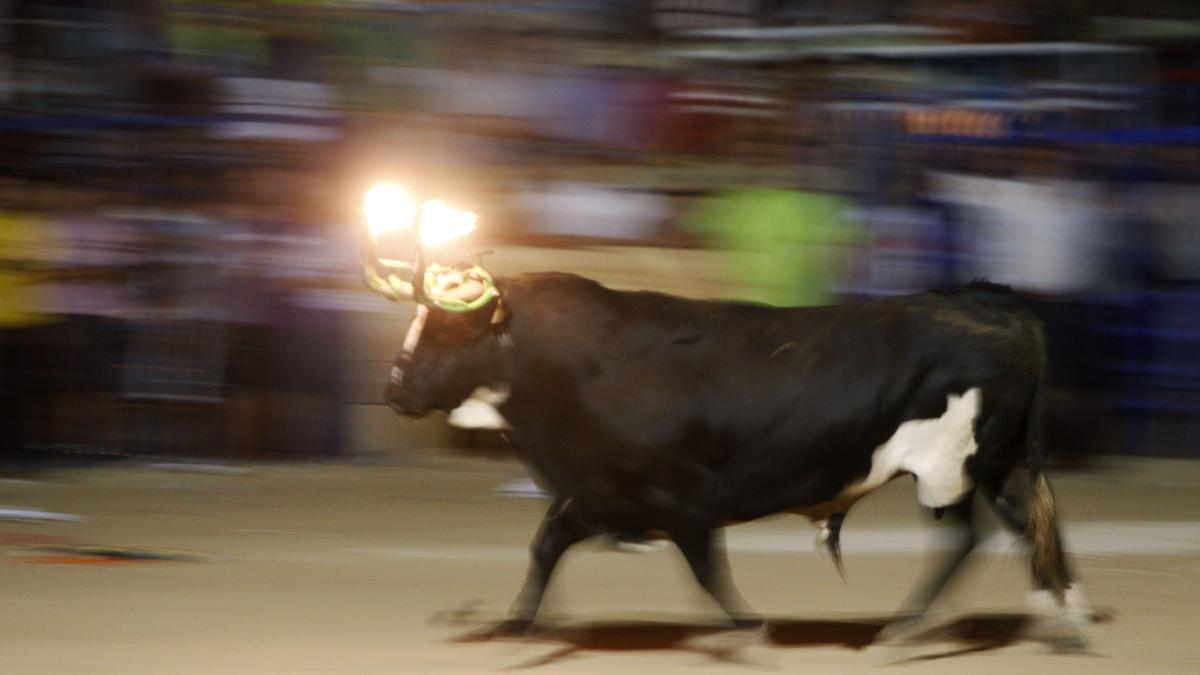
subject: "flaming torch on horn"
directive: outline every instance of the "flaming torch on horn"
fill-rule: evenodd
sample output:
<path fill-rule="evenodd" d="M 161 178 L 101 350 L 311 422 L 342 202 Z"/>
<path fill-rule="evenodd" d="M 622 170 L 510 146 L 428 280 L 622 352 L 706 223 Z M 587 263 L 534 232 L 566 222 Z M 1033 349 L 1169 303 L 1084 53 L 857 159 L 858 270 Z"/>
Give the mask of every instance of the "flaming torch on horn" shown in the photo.
<path fill-rule="evenodd" d="M 364 280 L 367 286 L 393 301 L 412 300 L 422 305 L 454 312 L 468 312 L 484 307 L 499 293 L 490 274 L 480 266 L 448 266 L 430 260 L 436 248 L 448 242 L 470 234 L 476 229 L 477 214 L 452 208 L 439 200 L 427 200 L 418 208 L 404 188 L 388 183 L 379 183 L 365 193 L 362 210 L 366 221 L 366 247 L 363 269 Z M 416 252 L 414 262 L 379 257 L 378 237 L 394 230 L 408 230 L 415 234 Z"/>

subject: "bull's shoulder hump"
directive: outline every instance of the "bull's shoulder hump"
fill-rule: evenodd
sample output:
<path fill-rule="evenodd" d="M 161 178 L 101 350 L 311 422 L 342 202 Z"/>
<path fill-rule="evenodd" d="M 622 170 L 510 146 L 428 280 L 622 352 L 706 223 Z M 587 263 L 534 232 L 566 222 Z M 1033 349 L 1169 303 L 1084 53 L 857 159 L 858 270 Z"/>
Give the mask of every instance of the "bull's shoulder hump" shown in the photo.
<path fill-rule="evenodd" d="M 729 312 L 754 315 L 759 313 L 778 316 L 782 311 L 794 311 L 801 308 L 782 308 L 740 300 L 716 298 L 688 298 L 648 289 L 613 289 L 593 279 L 572 273 L 554 271 L 525 273 L 496 279 L 498 283 L 509 294 L 520 296 L 539 296 L 552 295 L 601 297 L 623 307 L 648 305 L 660 307 L 673 306 L 692 308 L 703 311 Z"/>
<path fill-rule="evenodd" d="M 638 309 L 679 310 L 710 320 L 731 319 L 753 322 L 758 319 L 824 323 L 847 320 L 871 323 L 890 318 L 902 320 L 914 310 L 919 313 L 932 310 L 974 318 L 1005 316 L 1023 319 L 1034 318 L 1020 296 L 1006 286 L 977 282 L 955 288 L 866 301 L 807 307 L 779 307 L 740 300 L 686 298 L 651 290 L 619 290 L 608 287 L 593 279 L 569 272 L 548 271 L 526 273 L 496 279 L 511 300 L 536 299 L 540 304 L 554 298 L 572 304 L 598 300 L 613 309 L 630 310 L 636 314 Z"/>
<path fill-rule="evenodd" d="M 627 318 L 640 318 L 643 313 L 667 312 L 671 314 L 699 306 L 723 304 L 718 302 L 694 300 L 650 290 L 619 290 L 608 287 L 595 280 L 575 274 L 559 272 L 539 272 L 523 274 L 503 279 L 498 282 L 514 306 L 524 304 L 544 310 L 552 307 L 567 308 L 587 307 L 594 311 L 619 313 Z"/>
<path fill-rule="evenodd" d="M 595 280 L 572 273 L 560 272 L 531 272 L 517 275 L 497 278 L 497 283 L 506 294 L 519 297 L 532 295 L 557 294 L 571 295 L 584 293 L 613 292 Z"/>

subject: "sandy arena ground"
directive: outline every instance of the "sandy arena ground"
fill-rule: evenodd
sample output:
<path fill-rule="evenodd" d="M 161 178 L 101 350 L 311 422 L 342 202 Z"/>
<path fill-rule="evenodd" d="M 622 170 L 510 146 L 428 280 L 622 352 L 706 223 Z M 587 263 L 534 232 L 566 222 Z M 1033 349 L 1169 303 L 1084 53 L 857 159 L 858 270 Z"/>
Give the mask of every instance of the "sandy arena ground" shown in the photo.
<path fill-rule="evenodd" d="M 733 637 L 709 633 L 718 615 L 698 591 L 674 549 L 632 555 L 585 544 L 568 555 L 552 587 L 543 633 L 527 639 L 471 639 L 506 611 L 523 577 L 528 543 L 545 501 L 495 495 L 493 488 L 521 474 L 515 463 L 430 451 L 375 465 L 252 466 L 243 473 L 205 473 L 130 466 L 56 472 L 31 482 L 0 481 L 0 504 L 80 515 L 82 522 L 0 522 L 0 672 L 24 674 L 111 673 L 474 673 L 526 668 L 539 672 L 594 673 L 810 672 L 828 674 L 887 670 L 923 673 L 1200 673 L 1200 462 L 1119 460 L 1085 472 L 1052 474 L 1076 563 L 1094 603 L 1110 617 L 1094 627 L 1094 647 L 1089 654 L 1058 655 L 1023 636 L 1030 620 L 1024 558 L 1005 536 L 990 539 L 943 608 L 951 621 L 949 638 L 901 652 L 871 644 L 877 631 L 911 588 L 937 539 L 916 505 L 910 481 L 897 481 L 865 501 L 848 517 L 843 536 L 848 578 L 843 584 L 827 557 L 814 551 L 815 530 L 798 517 L 782 517 L 731 529 L 728 536 L 734 576 L 749 605 L 772 621 L 766 637 L 740 646 Z M 207 557 L 202 562 L 87 563 L 30 546 L 72 544 L 178 548 Z"/>

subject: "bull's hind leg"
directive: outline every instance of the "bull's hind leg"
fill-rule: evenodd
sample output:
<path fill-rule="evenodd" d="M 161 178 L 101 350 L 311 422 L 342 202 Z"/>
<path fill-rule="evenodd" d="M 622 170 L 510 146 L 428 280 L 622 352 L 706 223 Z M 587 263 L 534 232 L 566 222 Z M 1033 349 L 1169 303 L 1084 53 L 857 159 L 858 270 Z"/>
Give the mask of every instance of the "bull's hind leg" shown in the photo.
<path fill-rule="evenodd" d="M 881 636 L 885 640 L 901 640 L 912 637 L 921 632 L 921 622 L 932 604 L 948 585 L 978 542 L 978 533 L 973 510 L 974 494 L 972 490 L 958 503 L 938 510 L 947 522 L 945 526 L 949 529 L 950 547 L 945 556 L 931 571 L 911 594 L 898 616 L 886 627 Z"/>
<path fill-rule="evenodd" d="M 723 545 L 723 537 L 720 530 L 697 526 L 683 529 L 669 533 L 680 549 L 699 584 L 716 602 L 738 628 L 748 628 L 760 626 L 763 622 L 759 618 L 748 615 L 743 609 L 745 604 L 731 580 L 727 555 Z"/>
<path fill-rule="evenodd" d="M 1071 626 L 1066 630 L 1046 629 L 1046 639 L 1066 648 L 1081 648 L 1087 643 L 1087 628 L 1093 619 L 1094 612 L 1081 585 L 1075 580 L 1063 550 L 1056 522 L 1047 526 L 1054 528 L 1053 553 L 1041 566 L 1034 564 L 1031 571 L 1035 590 L 1030 602 L 1041 612 L 1051 616 L 1056 610 L 1063 611 Z M 1023 505 L 1030 503 L 1030 496 L 1011 482 L 1000 490 L 983 490 L 985 497 L 1006 527 L 1028 544 L 1030 525 L 1029 508 Z M 1056 586 L 1065 588 L 1060 597 L 1054 590 Z"/>
<path fill-rule="evenodd" d="M 541 523 L 531 548 L 531 561 L 524 584 L 510 612 L 510 619 L 501 626 L 500 632 L 522 632 L 531 626 L 541 605 L 547 585 L 558 562 L 569 547 L 589 536 L 573 509 L 569 498 L 557 498 L 551 505 Z"/>
<path fill-rule="evenodd" d="M 1027 504 L 1029 497 L 1012 485 L 994 493 L 985 489 L 983 493 L 1003 524 L 1019 537 L 1026 537 L 1029 531 L 1029 510 L 1023 504 Z M 1068 587 L 1072 585 L 1072 574 L 1065 557 L 1056 523 L 1051 526 L 1056 530 L 1053 538 L 1055 549 L 1051 570 L 1045 571 L 1034 569 L 1032 573 L 1034 586 L 1040 591 L 1050 591 L 1052 586 L 1051 574 L 1058 577 Z"/>

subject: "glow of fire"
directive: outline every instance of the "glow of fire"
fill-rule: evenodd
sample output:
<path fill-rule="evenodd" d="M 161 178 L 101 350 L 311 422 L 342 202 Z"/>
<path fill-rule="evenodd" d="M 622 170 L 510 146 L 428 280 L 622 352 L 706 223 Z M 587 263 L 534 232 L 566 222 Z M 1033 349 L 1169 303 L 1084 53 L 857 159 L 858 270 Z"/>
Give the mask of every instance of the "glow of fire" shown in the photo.
<path fill-rule="evenodd" d="M 386 232 L 398 229 L 408 229 L 412 227 L 415 219 L 415 207 L 405 190 L 393 184 L 387 183 L 379 183 L 370 188 L 364 196 L 362 211 L 366 219 L 371 236 L 377 238 Z"/>
<path fill-rule="evenodd" d="M 428 248 L 436 247 L 454 239 L 467 235 L 476 229 L 477 214 L 471 212 L 454 209 L 447 206 L 439 200 L 429 200 L 422 206 L 420 219 L 419 234 L 422 245 Z"/>

